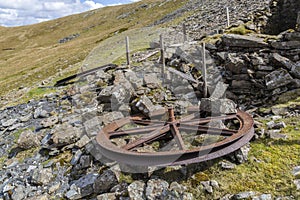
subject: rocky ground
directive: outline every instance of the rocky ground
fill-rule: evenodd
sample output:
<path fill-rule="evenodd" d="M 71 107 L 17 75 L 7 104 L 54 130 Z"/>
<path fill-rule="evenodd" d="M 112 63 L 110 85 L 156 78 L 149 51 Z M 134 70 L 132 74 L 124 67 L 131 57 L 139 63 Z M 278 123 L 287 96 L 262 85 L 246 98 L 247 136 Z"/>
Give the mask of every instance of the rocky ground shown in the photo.
<path fill-rule="evenodd" d="M 98 132 L 107 124 L 135 112 L 142 112 L 146 114 L 156 109 L 170 105 L 174 106 L 177 114 L 185 114 L 187 106 L 200 105 L 203 98 L 201 68 L 199 56 L 203 54 L 197 41 L 211 30 L 219 30 L 225 25 L 221 17 L 223 5 L 219 3 L 208 4 L 201 1 L 193 1 L 187 6 L 194 6 L 198 12 L 186 18 L 189 36 L 195 40 L 166 47 L 166 67 L 171 67 L 185 74 L 185 78 L 176 75 L 168 69 L 163 82 L 161 78 L 161 66 L 158 61 L 157 49 L 138 52 L 132 57 L 136 62 L 129 68 L 125 65 L 119 65 L 79 78 L 78 82 L 59 87 L 39 100 L 31 100 L 27 103 L 3 109 L 0 113 L 0 199 L 160 199 L 299 199 L 300 181 L 299 144 L 299 122 L 300 106 L 299 102 L 300 84 L 300 31 L 287 31 L 275 36 L 258 34 L 270 13 L 267 7 L 268 1 L 259 1 L 259 7 L 256 1 L 233 1 L 248 4 L 247 9 L 243 10 L 244 6 L 237 6 L 230 9 L 237 13 L 232 20 L 236 25 L 224 31 L 228 34 L 211 35 L 205 38 L 208 76 L 208 90 L 211 95 L 221 85 L 226 88 L 226 97 L 237 103 L 238 107 L 252 114 L 255 120 L 255 139 L 271 146 L 275 143 L 288 142 L 294 152 L 291 162 L 287 164 L 290 170 L 285 172 L 290 178 L 287 189 L 276 188 L 274 192 L 256 187 L 251 191 L 227 191 L 227 182 L 209 177 L 207 171 L 212 166 L 220 166 L 217 170 L 228 173 L 240 168 L 242 163 L 252 162 L 260 164 L 267 161 L 258 159 L 260 151 L 253 149 L 248 145 L 224 158 L 196 165 L 169 167 L 143 173 L 125 173 L 113 165 L 109 167 L 101 156 L 95 138 Z M 143 62 L 137 62 L 149 54 L 154 54 Z M 265 171 L 270 177 L 277 172 Z M 225 5 L 235 5 L 232 1 Z M 203 19 L 207 19 L 206 23 L 203 24 Z M 210 12 L 200 12 L 204 9 Z M 242 33 L 252 33 L 250 36 Z M 257 154 L 250 154 L 254 150 Z M 217 24 L 215 20 L 221 20 Z"/>

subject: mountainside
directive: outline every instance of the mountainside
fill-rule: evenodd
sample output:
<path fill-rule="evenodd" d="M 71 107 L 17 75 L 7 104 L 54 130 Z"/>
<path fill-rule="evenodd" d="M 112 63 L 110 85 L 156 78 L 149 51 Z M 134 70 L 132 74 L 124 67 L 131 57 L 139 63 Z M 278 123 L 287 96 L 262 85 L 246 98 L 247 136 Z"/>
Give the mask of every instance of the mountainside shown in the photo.
<path fill-rule="evenodd" d="M 186 1 L 169 1 L 165 2 L 161 0 L 144 0 L 146 1 L 126 5 L 107 7 L 50 21 L 28 26 L 8 28 L 0 27 L 0 83 L 1 87 L 0 96 L 13 89 L 21 87 L 28 86 L 37 81 L 41 81 L 65 68 L 82 61 L 89 53 L 89 52 L 103 40 L 116 34 L 131 29 L 144 27 L 150 24 L 182 6 Z"/>

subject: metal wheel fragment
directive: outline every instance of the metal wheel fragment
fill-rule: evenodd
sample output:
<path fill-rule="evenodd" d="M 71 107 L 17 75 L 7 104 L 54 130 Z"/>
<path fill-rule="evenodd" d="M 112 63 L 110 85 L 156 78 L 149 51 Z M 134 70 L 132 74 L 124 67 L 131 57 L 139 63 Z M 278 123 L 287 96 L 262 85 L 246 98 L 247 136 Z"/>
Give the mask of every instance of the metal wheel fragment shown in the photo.
<path fill-rule="evenodd" d="M 194 109 L 193 113 L 180 119 L 175 118 L 173 109 L 169 108 L 168 110 L 158 111 L 156 115 L 166 112 L 168 116 L 167 120 L 151 120 L 142 115 L 132 116 L 117 120 L 104 127 L 98 134 L 96 139 L 100 146 L 102 155 L 112 160 L 122 163 L 140 166 L 163 166 L 188 164 L 206 161 L 226 155 L 233 152 L 248 143 L 254 135 L 253 120 L 251 116 L 245 112 L 239 111 L 235 114 L 202 118 L 198 118 L 199 111 Z M 219 127 L 213 127 L 210 125 L 220 121 L 224 122 L 228 125 L 235 124 L 237 128 Z M 197 137 L 211 138 L 207 141 L 199 142 L 194 142 Z M 135 128 L 127 128 L 133 124 Z M 147 148 L 151 149 L 148 152 Z M 119 140 L 119 142 L 114 141 Z"/>

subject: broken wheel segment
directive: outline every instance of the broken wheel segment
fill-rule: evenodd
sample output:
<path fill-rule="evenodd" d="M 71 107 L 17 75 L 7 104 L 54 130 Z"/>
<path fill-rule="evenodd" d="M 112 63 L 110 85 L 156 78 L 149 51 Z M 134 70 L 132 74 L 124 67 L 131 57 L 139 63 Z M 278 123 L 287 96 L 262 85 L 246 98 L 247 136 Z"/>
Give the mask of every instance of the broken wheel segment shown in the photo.
<path fill-rule="evenodd" d="M 156 119 L 150 119 L 142 115 L 131 116 L 114 121 L 103 128 L 97 135 L 97 141 L 100 146 L 102 156 L 121 163 L 138 166 L 157 166 L 180 165 L 201 162 L 217 158 L 233 152 L 237 150 L 249 142 L 254 135 L 253 120 L 251 116 L 245 112 L 239 111 L 235 114 L 202 118 L 199 118 L 199 109 L 188 109 L 195 111 L 190 114 L 179 119 L 176 119 L 172 107 L 167 110 L 159 111 L 151 117 Z M 163 120 L 163 116 L 158 120 L 160 113 L 168 113 L 168 120 Z"/>

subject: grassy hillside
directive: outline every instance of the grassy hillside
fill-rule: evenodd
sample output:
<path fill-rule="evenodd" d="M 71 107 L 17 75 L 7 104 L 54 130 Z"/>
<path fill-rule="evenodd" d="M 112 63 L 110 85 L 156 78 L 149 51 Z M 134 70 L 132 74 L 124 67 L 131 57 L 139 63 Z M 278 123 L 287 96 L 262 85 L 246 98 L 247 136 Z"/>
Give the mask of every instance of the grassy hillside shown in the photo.
<path fill-rule="evenodd" d="M 87 12 L 58 19 L 29 26 L 13 27 L 12 28 L 0 27 L 0 83 L 1 87 L 0 94 L 1 96 L 14 89 L 18 89 L 21 86 L 27 87 L 50 76 L 55 74 L 59 71 L 84 60 L 91 50 L 98 45 L 104 40 L 127 30 L 131 29 L 144 27 L 151 24 L 162 17 L 184 5 L 186 0 L 174 0 L 166 2 L 162 0 L 144 0 L 137 3 L 111 7 L 107 7 Z M 60 40 L 73 34 L 80 34 L 80 36 L 66 43 L 59 43 Z"/>

